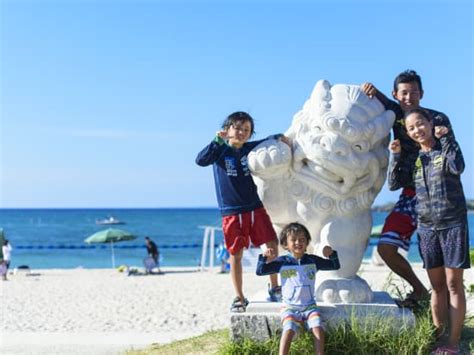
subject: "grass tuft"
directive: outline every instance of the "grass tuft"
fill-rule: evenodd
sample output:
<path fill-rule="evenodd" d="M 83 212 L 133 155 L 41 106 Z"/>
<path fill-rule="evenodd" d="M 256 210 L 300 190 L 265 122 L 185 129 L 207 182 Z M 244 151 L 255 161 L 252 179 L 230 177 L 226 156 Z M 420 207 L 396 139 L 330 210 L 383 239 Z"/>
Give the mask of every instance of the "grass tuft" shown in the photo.
<path fill-rule="evenodd" d="M 395 333 L 391 326 L 383 319 L 371 319 L 361 323 L 354 315 L 349 322 L 343 323 L 336 327 L 329 329 L 326 335 L 326 341 L 325 352 L 329 354 L 359 354 L 363 355 L 384 354 L 428 354 L 434 342 L 434 328 L 431 322 L 431 316 L 428 308 L 417 315 L 417 323 L 415 328 L 404 327 Z M 278 354 L 278 348 L 279 338 L 275 337 L 265 342 L 254 342 L 247 339 L 240 343 L 226 343 L 217 353 L 221 355 L 262 354 Z M 308 332 L 304 332 L 292 343 L 290 354 L 297 355 L 314 354 L 312 335 Z"/>

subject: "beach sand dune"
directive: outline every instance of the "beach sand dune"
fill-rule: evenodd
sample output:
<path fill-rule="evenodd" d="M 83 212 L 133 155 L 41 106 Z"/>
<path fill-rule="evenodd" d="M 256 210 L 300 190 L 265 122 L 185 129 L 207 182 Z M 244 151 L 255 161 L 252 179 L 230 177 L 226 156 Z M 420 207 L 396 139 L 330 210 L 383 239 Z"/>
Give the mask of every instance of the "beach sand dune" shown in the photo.
<path fill-rule="evenodd" d="M 195 268 L 164 268 L 164 274 L 128 276 L 110 269 L 37 270 L 33 276 L 9 275 L 9 281 L 0 283 L 1 303 L 0 354 L 115 354 L 121 350 L 144 347 L 153 343 L 163 343 L 198 335 L 210 330 L 229 327 L 229 308 L 233 295 L 229 274 L 219 274 L 217 269 L 201 273 Z M 388 268 L 362 264 L 361 274 L 375 290 L 382 290 L 389 274 Z M 268 278 L 256 276 L 252 271 L 244 274 L 244 289 L 249 298 L 267 288 Z M 426 274 L 419 265 L 415 268 L 426 285 Z M 474 283 L 474 279 L 470 270 L 466 274 L 466 284 Z M 401 285 L 397 277 L 392 284 Z"/>

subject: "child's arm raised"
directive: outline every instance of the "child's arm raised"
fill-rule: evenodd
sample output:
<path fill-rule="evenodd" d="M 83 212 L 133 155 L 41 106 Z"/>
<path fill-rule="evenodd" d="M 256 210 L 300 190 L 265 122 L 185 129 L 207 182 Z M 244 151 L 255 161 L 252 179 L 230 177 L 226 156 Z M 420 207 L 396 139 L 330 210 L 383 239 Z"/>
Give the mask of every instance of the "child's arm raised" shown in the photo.
<path fill-rule="evenodd" d="M 213 141 L 202 150 L 198 155 L 196 159 L 196 164 L 203 166 L 207 166 L 212 164 L 217 161 L 224 151 L 226 150 L 228 146 L 225 139 L 227 139 L 227 131 L 218 131 Z"/>
<path fill-rule="evenodd" d="M 257 265 L 256 274 L 260 276 L 274 274 L 279 272 L 283 263 L 282 257 L 275 258 L 277 259 L 272 260 L 274 258 L 274 253 L 272 249 L 268 249 L 264 254 L 260 254 Z"/>
<path fill-rule="evenodd" d="M 340 268 L 340 264 L 338 256 L 336 251 L 335 251 L 329 246 L 325 246 L 323 249 L 323 255 L 326 258 L 322 258 L 318 256 L 314 255 L 310 255 L 313 259 L 315 263 L 318 270 L 337 270 Z"/>
<path fill-rule="evenodd" d="M 389 148 L 391 152 L 390 162 L 388 169 L 388 180 L 389 188 L 392 192 L 396 190 L 403 186 L 409 185 L 412 180 L 412 164 L 406 162 L 404 158 L 401 153 L 401 145 L 399 140 L 395 139 L 390 143 Z"/>
<path fill-rule="evenodd" d="M 465 168 L 465 164 L 461 150 L 451 131 L 445 126 L 435 126 L 435 136 L 440 140 L 445 161 L 445 167 L 446 171 L 454 175 L 461 175 Z"/>

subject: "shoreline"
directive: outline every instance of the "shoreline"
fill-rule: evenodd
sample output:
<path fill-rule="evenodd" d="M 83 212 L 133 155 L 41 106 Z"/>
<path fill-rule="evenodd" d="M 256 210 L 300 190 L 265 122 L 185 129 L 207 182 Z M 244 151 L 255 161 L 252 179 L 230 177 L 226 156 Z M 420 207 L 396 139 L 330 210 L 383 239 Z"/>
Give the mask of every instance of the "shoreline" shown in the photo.
<path fill-rule="evenodd" d="M 196 267 L 165 267 L 162 274 L 128 276 L 113 269 L 33 269 L 31 277 L 24 274 L 8 275 L 10 281 L 0 282 L 0 293 L 2 301 L 2 320 L 0 331 L 0 353 L 11 354 L 115 354 L 134 348 L 144 348 L 154 343 L 166 343 L 199 335 L 211 330 L 223 329 L 229 327 L 229 307 L 233 297 L 230 275 L 218 273 L 218 267 L 202 272 Z M 374 266 L 368 263 L 363 263 L 358 275 L 364 278 L 374 290 L 382 290 L 390 273 L 386 266 Z M 268 277 L 258 276 L 251 270 L 244 273 L 244 290 L 249 299 L 267 289 Z M 426 286 L 428 281 L 426 273 L 419 264 L 413 264 L 415 271 Z M 474 283 L 474 274 L 471 270 L 465 273 L 465 286 Z M 474 315 L 474 300 L 471 296 L 467 311 Z M 401 287 L 400 280 L 393 275 L 392 285 Z"/>

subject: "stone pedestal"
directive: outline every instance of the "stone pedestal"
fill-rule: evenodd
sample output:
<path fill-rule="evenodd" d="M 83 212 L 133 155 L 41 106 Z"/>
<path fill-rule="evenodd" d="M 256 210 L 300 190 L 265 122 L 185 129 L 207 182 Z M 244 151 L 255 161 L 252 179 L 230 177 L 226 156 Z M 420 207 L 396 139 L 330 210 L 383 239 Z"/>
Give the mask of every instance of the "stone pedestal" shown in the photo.
<path fill-rule="evenodd" d="M 404 327 L 413 327 L 415 324 L 415 318 L 411 310 L 399 308 L 387 292 L 373 292 L 374 298 L 371 303 L 340 303 L 332 304 L 320 302 L 318 305 L 321 311 L 321 315 L 325 322 L 328 328 L 335 327 L 344 322 L 355 320 L 363 327 L 377 326 L 378 320 L 382 320 L 386 324 L 395 332 Z M 258 294 L 249 304 L 245 313 L 231 313 L 230 321 L 231 323 L 231 337 L 233 341 L 239 341 L 245 338 L 249 338 L 258 341 L 264 341 L 268 339 L 272 336 L 279 335 L 281 331 L 281 325 L 279 311 L 282 303 L 267 302 L 265 294 Z"/>

